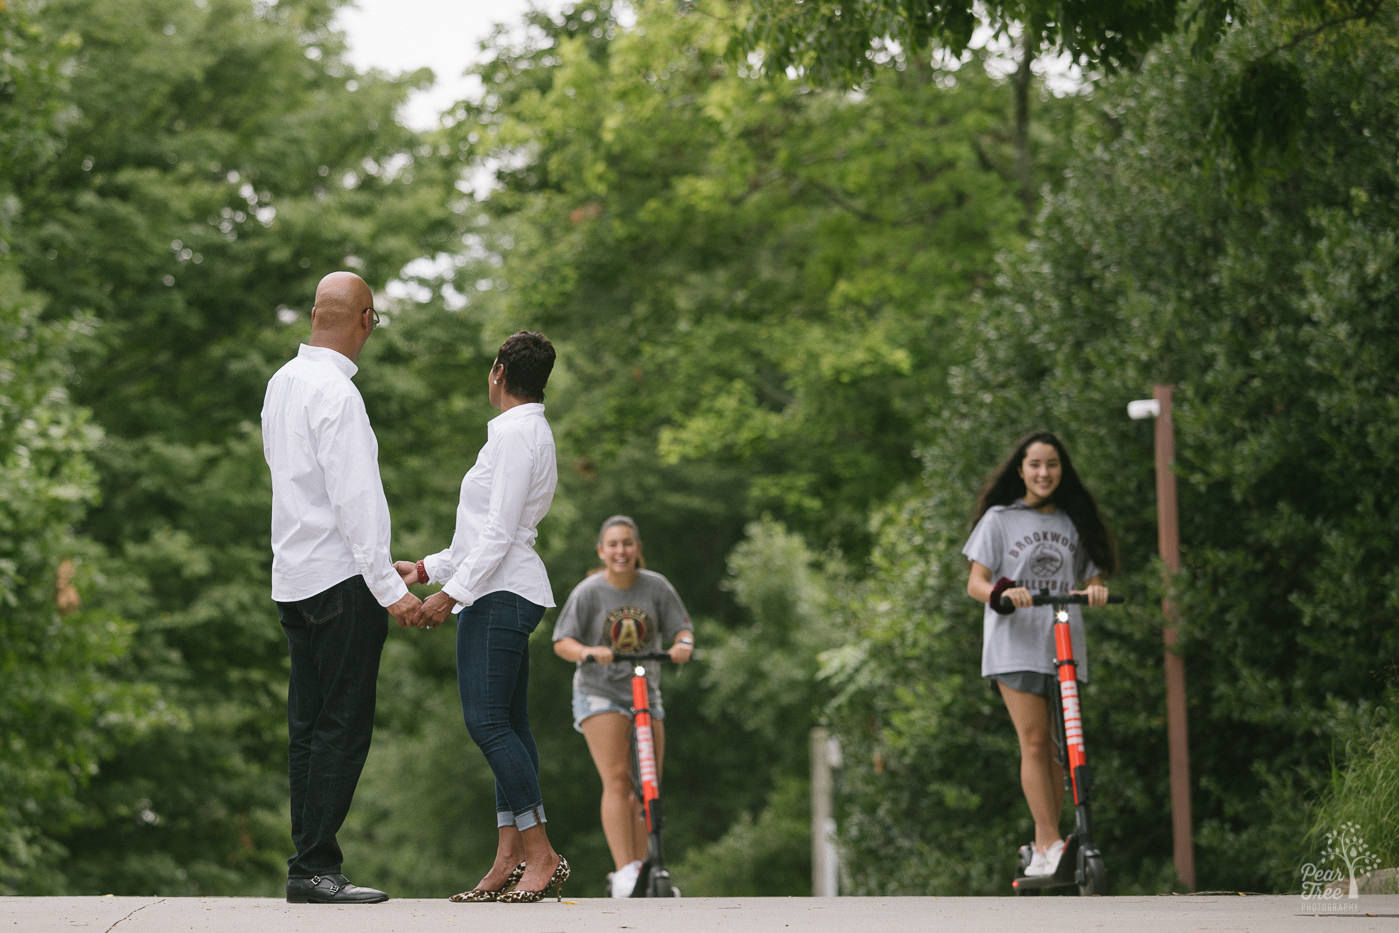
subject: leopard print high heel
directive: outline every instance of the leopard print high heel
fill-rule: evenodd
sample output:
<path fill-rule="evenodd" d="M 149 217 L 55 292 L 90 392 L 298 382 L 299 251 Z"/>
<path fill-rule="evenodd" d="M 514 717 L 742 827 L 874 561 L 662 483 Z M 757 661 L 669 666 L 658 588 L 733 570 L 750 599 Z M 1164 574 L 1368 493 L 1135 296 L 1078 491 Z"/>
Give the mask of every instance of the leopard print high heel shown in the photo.
<path fill-rule="evenodd" d="M 540 901 L 550 893 L 554 893 L 557 900 L 561 900 L 562 885 L 569 879 L 571 872 L 569 864 L 564 856 L 560 855 L 558 865 L 541 891 L 514 890 L 498 896 L 497 900 L 501 903 L 534 903 Z"/>
<path fill-rule="evenodd" d="M 449 901 L 460 903 L 495 901 L 504 894 L 518 882 L 525 872 L 526 863 L 522 861 L 514 867 L 500 886 L 496 889 L 475 888 L 450 896 Z"/>

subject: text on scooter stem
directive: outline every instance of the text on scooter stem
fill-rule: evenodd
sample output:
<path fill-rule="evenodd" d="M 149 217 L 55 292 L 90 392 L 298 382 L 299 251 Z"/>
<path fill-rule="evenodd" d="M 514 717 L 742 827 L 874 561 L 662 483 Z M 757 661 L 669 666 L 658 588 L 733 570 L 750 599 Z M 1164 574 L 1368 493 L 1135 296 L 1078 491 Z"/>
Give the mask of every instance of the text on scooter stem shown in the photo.
<path fill-rule="evenodd" d="M 1081 708 L 1077 682 L 1069 680 L 1060 682 L 1063 705 L 1065 732 L 1065 738 L 1068 745 L 1082 752 L 1084 748 L 1084 742 L 1081 718 Z"/>
<path fill-rule="evenodd" d="M 654 786 L 658 785 L 655 762 L 653 734 L 649 725 L 640 725 L 636 728 L 637 752 L 641 778 L 643 786 L 648 784 Z"/>

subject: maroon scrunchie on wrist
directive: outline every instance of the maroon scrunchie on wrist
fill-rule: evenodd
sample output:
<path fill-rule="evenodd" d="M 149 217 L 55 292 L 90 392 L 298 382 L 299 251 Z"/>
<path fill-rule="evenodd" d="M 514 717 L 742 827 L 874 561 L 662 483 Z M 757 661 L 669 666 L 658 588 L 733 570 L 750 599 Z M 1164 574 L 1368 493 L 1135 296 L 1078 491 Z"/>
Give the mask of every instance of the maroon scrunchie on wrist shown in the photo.
<path fill-rule="evenodd" d="M 987 603 L 993 611 L 1003 615 L 1012 614 L 1015 610 L 1014 605 L 1007 603 L 1010 608 L 1002 608 L 1002 594 L 1007 590 L 1016 586 L 1015 582 L 1009 578 L 1001 577 L 994 585 Z"/>

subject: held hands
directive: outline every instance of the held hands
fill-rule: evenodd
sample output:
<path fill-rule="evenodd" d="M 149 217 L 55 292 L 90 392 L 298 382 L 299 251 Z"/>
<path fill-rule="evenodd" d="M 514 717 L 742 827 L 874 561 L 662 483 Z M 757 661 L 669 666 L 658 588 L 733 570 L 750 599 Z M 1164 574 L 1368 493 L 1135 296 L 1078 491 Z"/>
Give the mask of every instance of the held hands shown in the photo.
<path fill-rule="evenodd" d="M 444 591 L 440 590 L 428 597 L 422 602 L 421 606 L 413 618 L 413 624 L 422 628 L 434 628 L 442 624 L 450 614 L 456 601 Z"/>
<path fill-rule="evenodd" d="M 412 619 L 422 604 L 416 595 L 408 593 L 386 609 L 397 621 L 400 627 L 405 627 L 414 623 Z"/>
<path fill-rule="evenodd" d="M 389 608 L 401 626 L 410 626 L 420 628 L 434 628 L 444 623 L 456 601 L 441 591 L 434 594 L 421 601 L 411 594 L 399 603 L 412 599 L 411 606 L 403 613 L 394 612 L 394 607 Z M 426 582 L 420 577 L 417 561 L 398 560 L 392 565 L 406 585 L 411 586 Z"/>

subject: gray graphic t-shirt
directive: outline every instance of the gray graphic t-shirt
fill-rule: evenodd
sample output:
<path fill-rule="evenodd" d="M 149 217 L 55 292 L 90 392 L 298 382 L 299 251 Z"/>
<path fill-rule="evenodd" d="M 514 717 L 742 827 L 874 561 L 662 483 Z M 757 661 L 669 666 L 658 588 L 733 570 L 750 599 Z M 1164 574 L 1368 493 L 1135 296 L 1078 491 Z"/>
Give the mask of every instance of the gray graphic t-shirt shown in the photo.
<path fill-rule="evenodd" d="M 963 550 L 964 556 L 989 568 L 993 582 L 1005 576 L 1033 592 L 1067 593 L 1099 573 L 1080 544 L 1078 534 L 1070 518 L 1061 511 L 1041 513 L 1020 503 L 989 508 L 974 529 Z M 982 676 L 1021 671 L 1054 674 L 1053 607 L 1039 606 L 1002 615 L 986 607 L 983 612 Z M 1078 605 L 1068 607 L 1079 680 L 1088 680 L 1087 656 L 1082 617 Z"/>
<path fill-rule="evenodd" d="M 618 589 L 607 582 L 605 573 L 596 573 L 580 582 L 568 597 L 555 625 L 553 641 L 571 636 L 587 646 L 606 646 L 621 654 L 664 651 L 680 632 L 692 628 L 688 615 L 676 591 L 663 575 L 642 568 L 633 586 L 627 589 Z M 605 697 L 627 705 L 631 702 L 631 664 L 621 663 L 605 665 L 580 663 L 574 675 L 573 692 Z M 653 706 L 660 701 L 659 662 L 647 661 L 648 695 Z"/>

